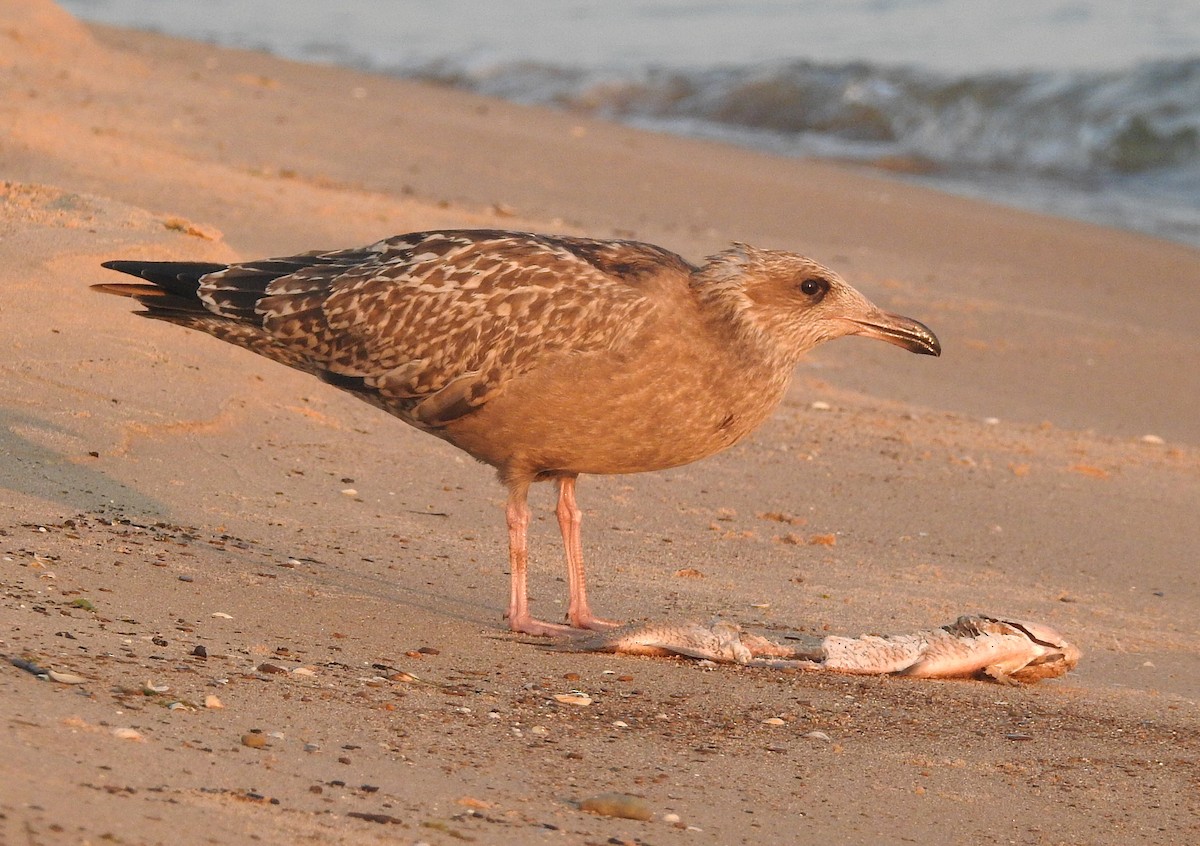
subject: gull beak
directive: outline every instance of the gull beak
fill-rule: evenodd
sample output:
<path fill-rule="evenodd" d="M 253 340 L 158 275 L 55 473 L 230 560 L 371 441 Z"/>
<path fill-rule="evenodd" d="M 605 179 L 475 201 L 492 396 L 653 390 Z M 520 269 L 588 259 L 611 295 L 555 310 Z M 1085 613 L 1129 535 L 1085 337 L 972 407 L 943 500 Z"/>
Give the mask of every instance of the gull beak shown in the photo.
<path fill-rule="evenodd" d="M 934 333 L 922 323 L 912 319 L 879 310 L 862 319 L 843 318 L 855 326 L 850 333 L 881 340 L 898 346 L 918 354 L 939 356 L 941 352 L 941 345 Z"/>

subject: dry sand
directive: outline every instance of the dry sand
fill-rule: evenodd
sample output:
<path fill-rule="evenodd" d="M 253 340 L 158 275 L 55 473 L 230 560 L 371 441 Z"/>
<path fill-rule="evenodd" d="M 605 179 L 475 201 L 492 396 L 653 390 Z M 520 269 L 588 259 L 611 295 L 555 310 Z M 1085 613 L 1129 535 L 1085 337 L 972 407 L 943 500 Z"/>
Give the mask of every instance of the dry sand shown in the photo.
<path fill-rule="evenodd" d="M 848 169 L 673 138 L 423 86 L 77 23 L 44 0 L 0 0 L 0 373 L 0 583 L 0 653 L 85 679 L 69 686 L 0 664 L 0 843 L 889 843 L 1180 843 L 1200 841 L 1198 559 L 1200 544 L 1200 253 L 1142 236 L 969 202 Z M 397 232 L 440 226 L 494 226 L 645 238 L 697 259 L 735 239 L 805 252 L 831 264 L 884 306 L 927 321 L 947 350 L 938 361 L 851 339 L 821 348 L 799 368 L 790 397 L 757 435 L 724 455 L 668 473 L 582 481 L 595 605 L 604 614 L 632 619 L 709 618 L 849 633 L 919 629 L 976 610 L 1055 625 L 1087 653 L 1076 673 L 1032 688 L 804 675 L 661 660 L 551 653 L 503 631 L 506 592 L 502 491 L 485 467 L 312 379 L 202 336 L 132 317 L 130 303 L 89 293 L 106 258 L 222 259 L 362 244 Z M 565 589 L 548 489 L 536 491 L 534 605 L 552 617 Z M 643 797 L 652 820 L 613 819 L 579 810 L 578 801 L 612 791 Z M 584 690 L 592 705 L 560 704 L 554 694 Z"/>

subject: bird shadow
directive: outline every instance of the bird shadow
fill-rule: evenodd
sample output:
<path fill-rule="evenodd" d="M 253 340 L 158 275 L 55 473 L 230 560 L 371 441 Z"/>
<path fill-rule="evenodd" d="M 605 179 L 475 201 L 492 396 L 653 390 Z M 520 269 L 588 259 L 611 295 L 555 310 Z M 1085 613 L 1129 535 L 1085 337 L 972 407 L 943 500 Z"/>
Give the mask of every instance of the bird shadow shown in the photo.
<path fill-rule="evenodd" d="M 0 490 L 53 502 L 78 511 L 111 510 L 121 511 L 128 510 L 146 514 L 164 514 L 167 507 L 161 502 L 117 481 L 92 464 L 98 459 L 98 454 L 73 455 L 38 442 L 32 435 L 45 435 L 47 440 L 77 438 L 77 434 L 44 419 L 5 407 L 0 409 Z"/>

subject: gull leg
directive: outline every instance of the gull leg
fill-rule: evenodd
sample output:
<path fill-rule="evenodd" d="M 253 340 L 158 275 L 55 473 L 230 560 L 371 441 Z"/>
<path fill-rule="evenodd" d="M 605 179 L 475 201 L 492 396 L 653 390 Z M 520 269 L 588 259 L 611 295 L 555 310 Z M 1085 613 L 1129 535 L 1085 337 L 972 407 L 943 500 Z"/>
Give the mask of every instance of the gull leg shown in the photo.
<path fill-rule="evenodd" d="M 569 627 L 533 619 L 529 609 L 527 590 L 527 569 L 528 565 L 527 532 L 530 516 L 527 500 L 528 485 L 512 486 L 506 505 L 506 519 L 509 536 L 509 551 L 511 582 L 509 607 L 506 615 L 511 630 L 520 633 L 542 636 L 555 636 L 570 631 Z"/>
<path fill-rule="evenodd" d="M 569 595 L 568 620 L 573 627 L 587 629 L 607 629 L 620 624 L 596 617 L 592 614 L 587 599 L 581 530 L 582 514 L 576 503 L 574 492 L 576 476 L 566 476 L 559 479 L 559 494 L 556 513 L 563 539 L 567 559 Z"/>

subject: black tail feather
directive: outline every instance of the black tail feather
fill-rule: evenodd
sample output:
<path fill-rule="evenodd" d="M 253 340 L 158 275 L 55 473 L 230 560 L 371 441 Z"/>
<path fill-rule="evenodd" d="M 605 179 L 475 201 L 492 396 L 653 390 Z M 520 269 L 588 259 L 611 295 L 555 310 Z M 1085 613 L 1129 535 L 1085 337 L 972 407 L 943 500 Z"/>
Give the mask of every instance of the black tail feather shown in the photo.
<path fill-rule="evenodd" d="M 195 262 L 150 262 L 123 260 L 115 260 L 102 263 L 103 267 L 131 275 L 151 284 L 111 283 L 93 285 L 92 289 L 107 293 L 132 298 L 147 309 L 146 316 L 166 317 L 173 314 L 190 314 L 207 311 L 198 296 L 198 288 L 203 275 L 227 268 L 226 264 Z"/>
<path fill-rule="evenodd" d="M 146 280 L 169 294 L 187 299 L 195 299 L 201 276 L 227 268 L 227 264 L 200 262 L 154 262 L 123 260 L 116 260 L 102 263 L 103 267 L 125 273 Z"/>

